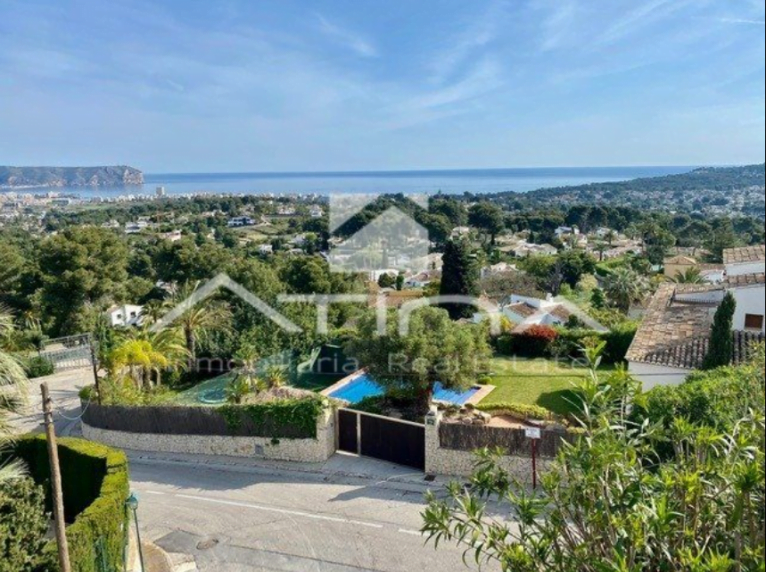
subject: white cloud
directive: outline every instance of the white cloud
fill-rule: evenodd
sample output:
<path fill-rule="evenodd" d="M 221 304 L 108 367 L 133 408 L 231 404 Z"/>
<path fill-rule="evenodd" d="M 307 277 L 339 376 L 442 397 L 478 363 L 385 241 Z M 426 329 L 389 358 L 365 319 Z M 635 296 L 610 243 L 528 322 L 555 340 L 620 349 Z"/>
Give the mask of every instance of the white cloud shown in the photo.
<path fill-rule="evenodd" d="M 325 17 L 321 15 L 317 16 L 321 31 L 339 44 L 351 50 L 359 56 L 367 58 L 374 58 L 379 56 L 379 52 L 375 46 L 361 35 L 351 30 L 342 27 L 330 21 Z"/>

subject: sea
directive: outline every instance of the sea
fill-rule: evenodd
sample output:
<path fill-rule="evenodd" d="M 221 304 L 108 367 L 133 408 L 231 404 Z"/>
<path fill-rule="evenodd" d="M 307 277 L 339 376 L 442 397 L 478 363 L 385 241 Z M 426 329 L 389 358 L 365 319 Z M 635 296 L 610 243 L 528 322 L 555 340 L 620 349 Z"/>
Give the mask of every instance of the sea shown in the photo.
<path fill-rule="evenodd" d="M 466 193 L 489 194 L 508 192 L 524 193 L 539 189 L 581 185 L 593 183 L 625 181 L 640 178 L 673 175 L 689 172 L 695 168 L 689 166 L 631 167 L 530 168 L 465 170 L 293 173 L 245 173 L 145 174 L 145 184 L 141 186 L 88 188 L 18 189 L 14 192 L 40 194 L 53 191 L 62 195 L 79 197 L 84 199 L 93 198 L 115 199 L 121 197 L 154 196 L 158 187 L 163 187 L 167 196 L 187 196 L 203 194 L 306 195 L 327 195 L 339 193 L 387 194 L 462 194 Z"/>

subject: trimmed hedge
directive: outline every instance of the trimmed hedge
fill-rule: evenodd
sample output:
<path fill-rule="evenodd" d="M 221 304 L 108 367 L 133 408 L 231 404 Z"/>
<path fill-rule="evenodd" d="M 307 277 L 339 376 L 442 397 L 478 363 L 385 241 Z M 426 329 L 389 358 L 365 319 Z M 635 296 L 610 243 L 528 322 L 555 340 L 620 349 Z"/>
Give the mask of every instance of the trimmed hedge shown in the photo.
<path fill-rule="evenodd" d="M 30 479 L 25 479 L 15 480 L 0 485 L 0 572 L 45 572 L 47 562 L 41 562 L 41 556 L 48 542 L 47 536 L 50 517 L 45 512 L 45 491 Z"/>
<path fill-rule="evenodd" d="M 67 530 L 72 568 L 74 572 L 100 572 L 104 570 L 123 570 L 124 552 L 128 539 L 128 512 L 124 504 L 130 493 L 127 457 L 123 453 L 94 443 L 75 439 L 59 439 L 59 445 L 66 519 L 69 524 Z M 46 501 L 48 509 L 52 506 L 50 496 L 50 468 L 45 435 L 23 437 L 15 445 L 15 455 L 25 462 L 34 481 L 45 487 L 48 497 Z M 56 543 L 51 541 L 45 549 L 45 558 L 49 564 L 47 570 L 54 571 L 58 569 Z"/>

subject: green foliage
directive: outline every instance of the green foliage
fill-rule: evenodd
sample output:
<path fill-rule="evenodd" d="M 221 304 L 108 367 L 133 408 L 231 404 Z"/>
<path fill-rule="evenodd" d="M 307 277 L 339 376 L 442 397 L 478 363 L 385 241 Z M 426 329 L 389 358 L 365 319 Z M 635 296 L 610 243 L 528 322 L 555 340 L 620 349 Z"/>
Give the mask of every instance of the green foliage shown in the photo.
<path fill-rule="evenodd" d="M 553 413 L 545 408 L 533 405 L 529 405 L 501 402 L 503 403 L 480 404 L 476 407 L 481 411 L 498 415 L 509 415 L 524 420 L 562 421 L 561 419 Z"/>
<path fill-rule="evenodd" d="M 219 408 L 219 413 L 223 416 L 230 431 L 235 433 L 248 426 L 248 433 L 254 436 L 280 438 L 317 438 L 317 422 L 326 409 L 326 402 L 318 397 L 313 398 L 277 400 L 263 403 L 243 405 L 229 405 Z"/>
<path fill-rule="evenodd" d="M 478 293 L 479 270 L 474 251 L 468 240 L 462 240 L 450 241 L 446 244 L 443 259 L 443 275 L 440 290 L 441 296 L 455 296 L 476 297 Z M 470 318 L 476 310 L 474 307 L 458 304 L 445 304 L 444 308 L 448 311 L 452 319 Z"/>
<path fill-rule="evenodd" d="M 730 365 L 734 357 L 734 343 L 733 334 L 734 318 L 736 313 L 737 305 L 736 299 L 732 293 L 728 292 L 716 313 L 711 333 L 710 348 L 704 364 L 704 369 L 710 370 Z"/>
<path fill-rule="evenodd" d="M 739 419 L 747 415 L 750 410 L 763 406 L 766 395 L 766 381 L 763 344 L 755 353 L 752 363 L 737 367 L 726 367 L 706 372 L 695 373 L 684 383 L 678 386 L 657 387 L 647 394 L 644 406 L 635 414 L 648 418 L 654 422 L 670 425 L 676 419 L 685 419 L 689 422 L 723 431 L 730 431 Z"/>
<path fill-rule="evenodd" d="M 430 495 L 422 530 L 437 547 L 447 541 L 467 546 L 465 555 L 480 563 L 497 563 L 504 572 L 618 572 L 658 571 L 667 572 L 731 572 L 763 570 L 764 564 L 764 426 L 763 401 L 757 412 L 750 412 L 725 432 L 677 419 L 668 426 L 647 422 L 632 423 L 626 415 L 640 398 L 640 385 L 623 371 L 616 372 L 606 384 L 600 380 L 596 372 L 600 349 L 588 353 L 592 368 L 591 377 L 581 388 L 583 407 L 581 436 L 572 444 L 566 444 L 541 481 L 541 491 L 531 493 L 498 465 L 501 452 L 480 451 L 475 472 L 469 488 L 462 483 L 451 484 L 446 501 Z M 658 442 L 671 443 L 672 451 L 667 459 L 658 459 L 654 449 Z M 497 514 L 515 515 L 513 524 L 496 519 Z"/>
<path fill-rule="evenodd" d="M 59 444 L 66 518 L 69 525 L 67 529 L 73 572 L 102 572 L 102 561 L 112 570 L 121 570 L 123 565 L 123 551 L 127 542 L 128 518 L 125 502 L 129 494 L 128 462 L 124 454 L 97 444 L 75 439 L 60 439 Z M 47 486 L 50 476 L 45 436 L 30 436 L 20 439 L 16 446 L 16 454 L 26 462 L 36 484 Z M 44 555 L 48 562 L 55 562 L 56 547 L 53 541 L 47 545 Z M 51 564 L 46 570 L 58 569 Z M 46 504 L 50 508 L 50 498 Z"/>
<path fill-rule="evenodd" d="M 104 300 L 125 301 L 126 291 L 128 256 L 127 246 L 118 235 L 109 230 L 91 227 L 80 227 L 69 229 L 44 241 L 40 248 L 40 268 L 43 275 L 43 286 L 40 297 L 40 315 L 53 335 L 68 335 L 91 331 L 95 323 L 96 312 L 91 306 Z"/>
<path fill-rule="evenodd" d="M 551 355 L 551 350 L 552 346 L 559 336 L 557 330 L 548 326 L 542 326 L 536 325 L 525 329 L 518 333 L 511 334 L 513 351 L 520 357 L 527 357 L 531 358 L 544 357 Z"/>
<path fill-rule="evenodd" d="M 31 379 L 35 379 L 52 375 L 55 373 L 55 365 L 49 360 L 43 357 L 35 356 L 23 361 L 23 365 L 28 378 Z"/>
<path fill-rule="evenodd" d="M 650 286 L 646 277 L 639 274 L 632 269 L 623 267 L 617 269 L 606 277 L 604 290 L 608 300 L 617 308 L 624 313 L 628 313 L 633 303 L 642 302 L 648 295 L 650 291 Z"/>
<path fill-rule="evenodd" d="M 445 310 L 428 307 L 415 312 L 411 315 L 408 334 L 400 332 L 398 320 L 388 319 L 386 335 L 377 336 L 378 327 L 376 312 L 368 312 L 360 322 L 358 337 L 349 344 L 346 354 L 368 369 L 377 382 L 388 390 L 399 390 L 408 392 L 419 399 L 425 412 L 430 404 L 435 384 L 440 381 L 447 389 L 466 390 L 474 384 L 491 356 L 486 328 L 471 324 L 457 324 L 451 321 Z"/>
<path fill-rule="evenodd" d="M 46 536 L 48 531 L 49 517 L 45 512 L 45 494 L 42 488 L 29 479 L 19 479 L 0 484 L 0 572 L 44 572 L 45 561 L 42 554 L 47 542 Z"/>

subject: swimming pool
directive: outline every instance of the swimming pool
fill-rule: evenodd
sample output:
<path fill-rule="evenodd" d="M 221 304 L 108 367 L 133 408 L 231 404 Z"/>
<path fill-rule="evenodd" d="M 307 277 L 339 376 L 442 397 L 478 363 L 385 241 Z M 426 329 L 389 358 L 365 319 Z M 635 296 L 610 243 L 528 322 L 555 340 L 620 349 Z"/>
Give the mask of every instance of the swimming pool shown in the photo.
<path fill-rule="evenodd" d="M 346 401 L 354 405 L 359 403 L 365 399 L 372 397 L 378 397 L 385 394 L 385 390 L 379 385 L 375 381 L 369 374 L 362 374 L 349 383 L 340 387 L 336 390 L 329 393 L 329 396 L 335 399 Z M 481 389 L 477 387 L 474 387 L 465 392 L 458 392 L 446 389 L 438 382 L 435 387 L 434 400 L 440 402 L 461 406 L 466 405 Z"/>

